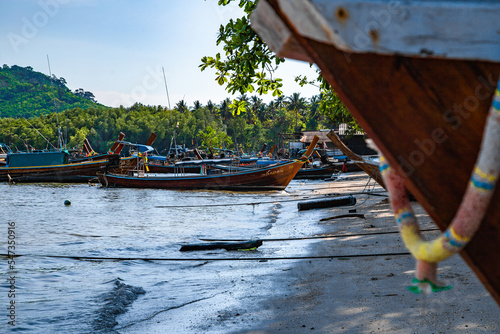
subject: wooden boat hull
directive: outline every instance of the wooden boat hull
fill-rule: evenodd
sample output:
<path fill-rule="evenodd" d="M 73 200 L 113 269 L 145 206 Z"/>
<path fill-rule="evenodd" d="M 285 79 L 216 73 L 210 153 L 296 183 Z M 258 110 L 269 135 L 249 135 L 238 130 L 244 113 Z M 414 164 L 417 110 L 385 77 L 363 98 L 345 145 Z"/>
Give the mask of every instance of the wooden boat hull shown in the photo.
<path fill-rule="evenodd" d="M 73 163 L 60 165 L 44 166 L 16 167 L 0 167 L 0 181 L 6 181 L 19 183 L 40 182 L 66 182 L 70 183 L 87 182 L 91 179 L 96 177 L 99 172 L 104 172 L 108 167 L 117 166 L 118 156 L 113 157 L 115 158 L 108 157 L 108 159 L 93 161 L 89 161 L 78 163 Z"/>
<path fill-rule="evenodd" d="M 184 176 L 174 177 L 142 177 L 122 175 L 107 173 L 99 175 L 99 180 L 102 185 L 108 187 L 152 188 L 161 189 L 183 189 L 187 190 L 200 189 L 228 190 L 245 191 L 276 190 L 282 190 L 286 188 L 289 183 L 294 177 L 303 164 L 301 161 L 293 161 L 256 170 L 252 170 L 234 173 L 217 175 Z"/>
<path fill-rule="evenodd" d="M 319 167 L 302 167 L 297 173 L 294 179 L 318 179 L 331 178 L 332 174 L 341 170 L 342 166 L 334 165 L 327 165 Z"/>
<path fill-rule="evenodd" d="M 384 188 L 386 188 L 382 178 L 381 172 L 379 171 L 378 164 L 364 159 L 360 156 L 356 154 L 345 145 L 334 131 L 330 131 L 327 135 L 330 140 L 356 165 L 360 168 L 359 169 L 364 171 L 372 178 Z"/>
<path fill-rule="evenodd" d="M 259 4 L 268 4 L 276 18 L 288 31 L 287 39 L 276 51 L 279 56 L 311 61 L 317 64 L 323 75 L 362 127 L 382 152 L 390 164 L 398 168 L 406 177 L 405 186 L 415 197 L 442 230 L 446 229 L 455 215 L 467 187 L 479 150 L 486 118 L 500 73 L 500 63 L 475 60 L 457 60 L 368 53 L 350 53 L 342 51 L 333 45 L 301 34 L 301 24 L 295 24 L 276 0 L 261 0 Z M 500 251 L 500 187 L 496 187 L 492 202 L 475 236 L 460 254 L 500 305 L 500 268 L 497 255 Z M 338 11 L 337 15 L 348 18 L 345 11 Z M 369 37 L 376 41 L 377 31 Z"/>

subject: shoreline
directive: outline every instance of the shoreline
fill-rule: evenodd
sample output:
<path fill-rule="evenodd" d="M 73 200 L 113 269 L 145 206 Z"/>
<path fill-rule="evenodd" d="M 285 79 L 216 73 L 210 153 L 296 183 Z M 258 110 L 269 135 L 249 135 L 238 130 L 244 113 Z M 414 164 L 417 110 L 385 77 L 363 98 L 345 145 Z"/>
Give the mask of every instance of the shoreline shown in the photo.
<path fill-rule="evenodd" d="M 260 312 L 267 310 L 272 316 L 246 330 L 238 330 L 233 333 L 262 334 L 281 332 L 290 333 L 318 332 L 323 333 L 376 333 L 380 332 L 403 333 L 485 333 L 500 332 L 500 308 L 460 256 L 456 255 L 442 263 L 439 270 L 439 277 L 455 287 L 451 290 L 426 296 L 413 294 L 406 289 L 413 277 L 415 262 L 411 255 L 380 255 L 382 256 L 336 259 L 301 260 L 283 274 L 276 275 L 275 280 L 283 283 L 277 291 L 283 291 L 280 296 L 274 295 L 260 303 Z M 397 231 L 389 202 L 381 197 L 370 196 L 363 204 L 364 196 L 357 196 L 360 204 L 356 206 L 356 212 L 365 214 L 366 220 L 355 218 L 345 218 L 315 223 L 320 225 L 325 235 Z M 320 239 L 310 245 L 309 255 L 378 253 L 383 254 L 407 252 L 399 235 L 399 233 L 379 235 L 325 239 Z M 418 204 L 414 203 L 416 215 L 420 222 L 422 230 L 435 228 L 429 217 Z M 351 207 L 328 208 L 329 216 L 345 214 Z M 428 238 L 438 235 L 437 231 L 423 233 Z"/>
<path fill-rule="evenodd" d="M 264 242 L 262 253 L 270 252 L 278 257 L 303 249 L 300 254 L 311 259 L 226 262 L 207 262 L 202 265 L 218 275 L 220 281 L 229 283 L 224 289 L 215 291 L 207 298 L 200 299 L 166 310 L 145 321 L 132 324 L 126 328 L 116 327 L 118 333 L 233 333 L 238 334 L 309 333 L 485 333 L 500 332 L 500 308 L 461 258 L 456 255 L 442 263 L 439 270 L 440 278 L 453 286 L 452 290 L 425 296 L 412 294 L 406 288 L 413 277 L 415 262 L 411 255 L 389 255 L 407 253 L 398 233 L 383 233 L 398 231 L 388 200 L 381 196 L 358 195 L 356 205 L 322 209 L 316 209 L 314 213 L 288 215 L 277 208 L 272 211 L 274 221 L 268 238 L 302 235 L 312 236 L 311 231 L 320 231 L 314 235 L 341 235 L 334 238 Z M 312 189 L 310 196 L 336 194 L 343 196 L 364 189 L 367 179 L 365 173 L 353 173 L 343 180 L 325 183 Z M 413 204 L 422 229 L 436 229 L 434 224 L 420 206 Z M 340 218 L 327 221 L 319 221 L 323 218 L 346 214 L 353 208 L 366 218 Z M 289 222 L 288 217 L 310 217 L 307 221 L 301 221 L 290 229 L 283 229 Z M 440 231 L 424 232 L 426 237 L 436 236 Z M 314 256 L 340 256 L 339 258 L 314 258 Z M 357 254 L 371 255 L 364 257 L 346 257 Z M 298 186 L 309 187 L 307 183 Z"/>

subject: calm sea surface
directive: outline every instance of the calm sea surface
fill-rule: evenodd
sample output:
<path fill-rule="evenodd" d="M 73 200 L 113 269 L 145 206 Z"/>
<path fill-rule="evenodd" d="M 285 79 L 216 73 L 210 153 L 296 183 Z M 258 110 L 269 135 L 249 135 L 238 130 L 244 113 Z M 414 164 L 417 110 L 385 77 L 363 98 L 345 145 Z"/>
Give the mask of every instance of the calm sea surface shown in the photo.
<path fill-rule="evenodd" d="M 5 256 L 1 258 L 0 268 L 2 275 L 0 287 L 0 332 L 61 333 L 85 333 L 100 332 L 141 333 L 141 324 L 172 311 L 182 312 L 182 306 L 205 300 L 213 300 L 211 307 L 226 309 L 238 304 L 239 296 L 252 293 L 246 286 L 240 288 L 237 281 L 254 280 L 260 284 L 260 278 L 275 271 L 284 264 L 257 261 L 211 261 L 210 259 L 283 257 L 307 255 L 307 242 L 281 243 L 266 243 L 256 251 L 242 252 L 230 252 L 223 250 L 191 252 L 178 252 L 183 243 L 199 243 L 201 238 L 240 239 L 261 238 L 280 238 L 308 236 L 321 232 L 317 225 L 304 223 L 322 218 L 323 210 L 297 212 L 297 200 L 314 196 L 312 189 L 328 185 L 322 181 L 293 181 L 285 191 L 250 193 L 207 191 L 175 191 L 144 189 L 108 189 L 82 184 L 0 184 L 0 203 L 1 213 L 0 242 L 2 255 L 8 252 L 9 224 L 15 232 L 15 253 L 24 255 L 15 259 L 15 264 L 11 268 Z M 134 296 L 132 292 L 122 292 L 131 304 L 122 306 L 123 315 L 108 314 L 110 301 L 114 296 L 116 282 L 143 289 L 145 293 Z M 189 321 L 165 323 L 165 333 L 188 333 L 205 322 L 210 313 L 206 310 L 199 318 L 190 315 Z M 15 302 L 15 326 L 9 325 L 9 306 Z M 263 284 L 259 287 L 259 294 L 265 294 L 266 289 L 273 289 L 273 285 Z M 15 279 L 15 296 L 9 293 L 12 284 L 8 280 L 12 275 Z M 116 326 L 103 326 L 102 319 L 110 323 L 117 322 Z M 110 259 L 73 259 L 78 256 Z M 218 332 L 207 324 L 206 331 Z M 64 206 L 65 199 L 71 201 L 71 205 Z M 113 258 L 130 258 L 130 260 L 113 260 Z M 148 261 L 144 258 L 166 259 Z"/>

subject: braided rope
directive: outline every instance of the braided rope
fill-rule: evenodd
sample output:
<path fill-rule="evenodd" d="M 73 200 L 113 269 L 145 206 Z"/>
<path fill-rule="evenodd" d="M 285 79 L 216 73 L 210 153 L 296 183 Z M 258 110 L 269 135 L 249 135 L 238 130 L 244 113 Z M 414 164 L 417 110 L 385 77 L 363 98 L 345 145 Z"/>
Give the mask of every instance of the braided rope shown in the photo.
<path fill-rule="evenodd" d="M 430 241 L 425 241 L 420 234 L 420 229 L 411 206 L 404 184 L 404 178 L 395 170 L 391 168 L 382 155 L 380 161 L 380 169 L 391 199 L 391 205 L 405 245 L 418 262 L 416 276 L 420 282 L 431 282 L 437 285 L 437 263 L 444 260 L 464 248 L 478 229 L 491 201 L 500 170 L 500 81 L 499 81 L 487 119 L 481 147 L 477 161 L 464 196 L 455 216 L 446 231 L 437 238 Z"/>

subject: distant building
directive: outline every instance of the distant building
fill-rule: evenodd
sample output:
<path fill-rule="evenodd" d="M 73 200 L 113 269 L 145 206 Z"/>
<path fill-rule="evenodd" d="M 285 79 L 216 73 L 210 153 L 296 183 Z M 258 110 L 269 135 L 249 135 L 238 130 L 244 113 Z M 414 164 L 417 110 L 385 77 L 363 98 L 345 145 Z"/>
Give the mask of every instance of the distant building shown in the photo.
<path fill-rule="evenodd" d="M 338 129 L 334 129 L 344 143 L 355 153 L 359 155 L 376 155 L 377 152 L 368 147 L 365 140 L 367 135 L 361 133 L 357 133 L 350 136 L 346 136 L 346 127 L 341 127 Z M 301 131 L 302 136 L 299 140 L 307 146 L 316 134 L 319 138 L 318 144 L 322 145 L 324 144 L 327 146 L 325 148 L 329 150 L 333 150 L 333 155 L 337 156 L 343 154 L 330 140 L 326 135 L 332 130 L 328 129 L 329 130 L 309 131 Z"/>

